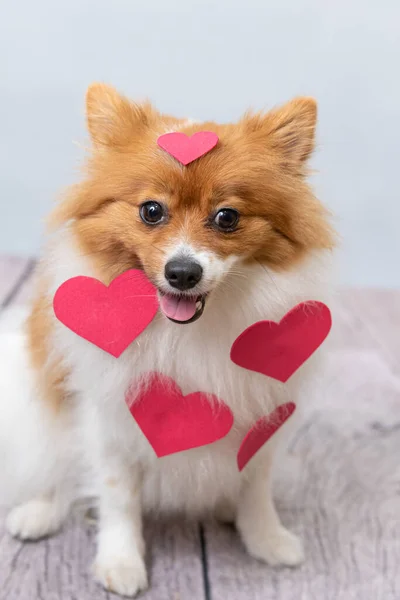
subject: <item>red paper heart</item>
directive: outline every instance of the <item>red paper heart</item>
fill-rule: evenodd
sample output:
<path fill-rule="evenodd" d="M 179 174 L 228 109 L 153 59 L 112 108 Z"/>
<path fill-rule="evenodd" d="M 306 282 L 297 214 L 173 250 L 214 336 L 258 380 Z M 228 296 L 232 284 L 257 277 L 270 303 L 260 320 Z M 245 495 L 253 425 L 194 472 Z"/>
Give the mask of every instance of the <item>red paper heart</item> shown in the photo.
<path fill-rule="evenodd" d="M 284 316 L 278 324 L 272 321 L 260 321 L 247 328 L 234 342 L 231 349 L 231 360 L 236 364 L 246 369 L 260 373 L 285 383 L 297 369 L 313 354 L 326 338 L 331 328 L 332 323 L 330 310 L 326 305 L 320 302 L 312 301 L 299 304 Z"/>
<path fill-rule="evenodd" d="M 217 145 L 219 137 L 214 133 L 207 131 L 202 131 L 194 134 L 190 137 L 181 132 L 174 132 L 165 134 L 160 136 L 157 141 L 158 146 L 164 150 L 185 166 L 207 153 Z"/>
<path fill-rule="evenodd" d="M 296 407 L 294 403 L 290 402 L 279 406 L 272 413 L 266 417 L 261 418 L 247 434 L 243 440 L 237 455 L 237 462 L 239 471 L 242 471 L 249 461 L 258 451 L 284 423 L 293 413 Z"/>
<path fill-rule="evenodd" d="M 64 282 L 57 290 L 53 300 L 53 306 L 56 317 L 67 327 L 77 334 L 115 357 L 119 357 L 122 353 L 132 342 L 151 322 L 158 310 L 158 302 L 155 288 L 142 272 L 138 270 L 129 270 L 114 279 L 108 287 L 94 278 L 83 276 L 75 277 Z"/>
<path fill-rule="evenodd" d="M 212 443 L 226 436 L 229 432 L 233 424 L 233 415 L 230 409 L 215 396 L 211 396 L 200 392 L 193 393 L 183 396 L 181 390 L 173 380 L 160 374 L 153 374 L 150 383 L 134 401 L 130 400 L 131 392 L 127 394 L 126 401 L 131 413 L 156 453 L 157 457 L 161 457 Z"/>

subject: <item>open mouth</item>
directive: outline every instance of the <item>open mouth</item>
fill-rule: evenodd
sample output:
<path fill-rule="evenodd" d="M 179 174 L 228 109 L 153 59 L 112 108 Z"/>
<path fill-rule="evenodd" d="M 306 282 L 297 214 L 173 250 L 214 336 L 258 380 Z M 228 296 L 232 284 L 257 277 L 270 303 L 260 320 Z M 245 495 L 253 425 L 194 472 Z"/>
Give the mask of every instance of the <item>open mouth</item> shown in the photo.
<path fill-rule="evenodd" d="M 197 296 L 189 296 L 182 294 L 170 294 L 159 291 L 160 297 L 160 308 L 164 315 L 170 320 L 179 324 L 188 324 L 197 321 L 203 313 L 207 295 L 205 294 Z"/>

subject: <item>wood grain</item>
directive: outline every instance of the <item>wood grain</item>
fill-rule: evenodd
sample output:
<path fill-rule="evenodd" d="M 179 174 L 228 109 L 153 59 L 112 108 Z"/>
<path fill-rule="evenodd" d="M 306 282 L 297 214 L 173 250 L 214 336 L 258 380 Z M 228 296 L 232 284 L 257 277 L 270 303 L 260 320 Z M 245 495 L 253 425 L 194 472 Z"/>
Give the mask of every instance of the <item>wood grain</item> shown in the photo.
<path fill-rule="evenodd" d="M 22 543 L 12 538 L 0 527 L 0 600 L 110 600 L 118 597 L 103 590 L 93 579 L 90 568 L 95 554 L 95 525 L 85 517 L 86 511 L 77 508 L 59 535 L 33 543 Z M 147 545 L 147 559 L 151 588 L 140 597 L 144 600 L 204 600 L 201 559 L 197 524 L 172 522 L 168 523 L 146 523 L 144 532 Z"/>

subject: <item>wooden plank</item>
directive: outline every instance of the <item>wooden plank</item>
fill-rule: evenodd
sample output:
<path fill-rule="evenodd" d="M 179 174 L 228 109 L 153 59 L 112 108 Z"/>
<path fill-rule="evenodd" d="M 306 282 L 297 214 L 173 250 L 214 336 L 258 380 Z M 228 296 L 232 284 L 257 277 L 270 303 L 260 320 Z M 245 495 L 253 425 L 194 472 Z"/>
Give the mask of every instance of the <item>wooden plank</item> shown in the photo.
<path fill-rule="evenodd" d="M 398 600 L 400 596 L 400 575 L 398 571 L 400 552 L 399 488 L 400 470 L 398 459 L 400 448 L 400 377 L 393 371 L 395 343 L 392 338 L 397 334 L 400 316 L 398 311 L 400 292 L 384 293 L 344 292 L 336 314 L 336 331 L 324 393 L 309 399 L 308 410 L 284 460 L 280 462 L 276 490 L 278 508 L 284 523 L 304 539 L 307 557 L 305 564 L 299 570 L 273 569 L 248 557 L 233 529 L 210 523 L 205 526 L 209 576 L 212 600 L 315 600 L 347 600 L 351 599 Z"/>
<path fill-rule="evenodd" d="M 90 568 L 95 552 L 95 525 L 85 517 L 85 511 L 77 508 L 70 520 L 59 535 L 34 543 L 21 543 L 11 538 L 4 530 L 0 528 L 0 600 L 110 600 L 118 597 L 103 590 L 93 579 Z M 150 589 L 140 596 L 145 600 L 204 600 L 201 560 L 199 548 L 198 525 L 187 523 L 171 522 L 167 523 L 145 523 L 145 538 L 148 546 L 147 561 L 151 585 Z"/>
<path fill-rule="evenodd" d="M 10 295 L 16 288 L 30 263 L 29 259 L 25 259 L 16 257 L 10 257 L 0 256 L 0 305 L 10 304 L 9 303 L 11 299 Z"/>
<path fill-rule="evenodd" d="M 14 305 L 28 305 L 31 299 L 33 288 L 33 278 L 36 262 L 35 260 L 30 260 L 27 266 L 23 275 L 22 281 L 20 281 L 20 284 L 15 292 L 12 303 Z"/>
<path fill-rule="evenodd" d="M 151 584 L 150 591 L 143 595 L 143 599 L 154 600 L 206 600 L 203 584 L 203 571 L 201 549 L 198 524 L 181 518 L 176 520 L 156 521 L 147 521 L 145 528 L 145 537 L 149 546 L 148 561 Z"/>

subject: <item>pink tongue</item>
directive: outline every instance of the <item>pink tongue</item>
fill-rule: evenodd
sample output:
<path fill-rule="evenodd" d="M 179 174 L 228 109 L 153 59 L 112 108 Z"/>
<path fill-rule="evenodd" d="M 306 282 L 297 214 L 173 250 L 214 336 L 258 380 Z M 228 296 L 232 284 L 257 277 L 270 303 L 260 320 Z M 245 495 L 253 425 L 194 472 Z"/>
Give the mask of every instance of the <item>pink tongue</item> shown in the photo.
<path fill-rule="evenodd" d="M 196 311 L 196 298 L 186 298 L 167 294 L 160 297 L 160 305 L 162 312 L 168 317 L 180 321 L 186 321 L 192 318 Z"/>

